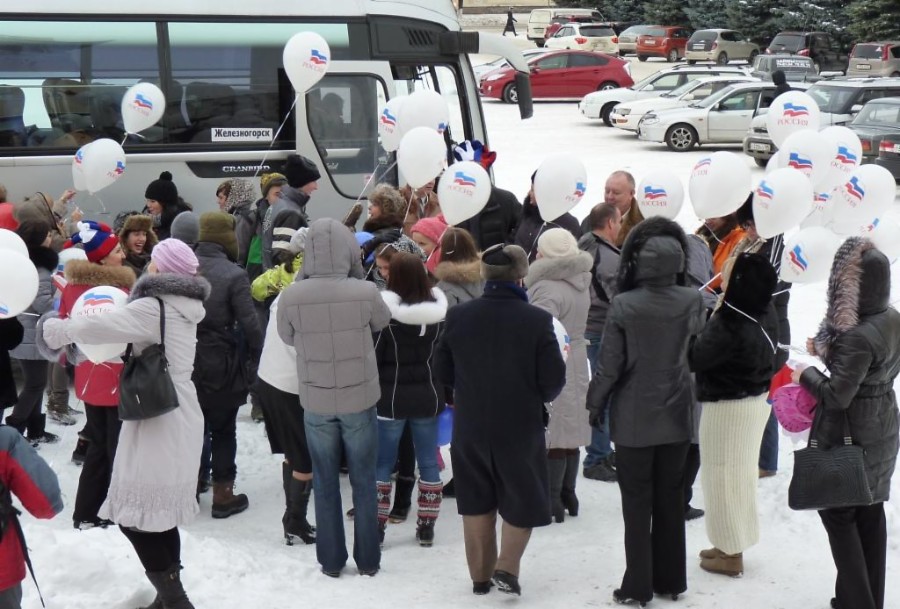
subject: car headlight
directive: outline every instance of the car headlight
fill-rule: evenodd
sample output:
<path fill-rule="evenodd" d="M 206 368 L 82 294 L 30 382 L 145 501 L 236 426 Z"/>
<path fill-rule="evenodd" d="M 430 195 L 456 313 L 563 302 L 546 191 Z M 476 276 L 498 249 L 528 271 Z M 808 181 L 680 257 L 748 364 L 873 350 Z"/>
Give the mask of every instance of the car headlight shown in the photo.
<path fill-rule="evenodd" d="M 629 108 L 620 106 L 616 106 L 613 111 L 617 114 L 623 116 L 628 116 L 631 112 Z"/>
<path fill-rule="evenodd" d="M 653 114 L 646 114 L 642 120 L 641 119 L 641 124 L 645 125 L 649 125 L 658 123 L 659 119 L 657 115 Z"/>

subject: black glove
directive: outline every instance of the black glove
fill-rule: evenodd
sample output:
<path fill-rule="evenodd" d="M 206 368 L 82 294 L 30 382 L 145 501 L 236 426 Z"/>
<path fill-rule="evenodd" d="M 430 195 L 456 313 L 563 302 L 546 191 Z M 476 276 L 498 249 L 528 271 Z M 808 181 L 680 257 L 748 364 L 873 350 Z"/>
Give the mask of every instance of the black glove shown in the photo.
<path fill-rule="evenodd" d="M 601 412 L 596 410 L 590 410 L 589 419 L 589 424 L 593 427 L 601 431 L 604 429 L 604 418 L 605 418 Z"/>

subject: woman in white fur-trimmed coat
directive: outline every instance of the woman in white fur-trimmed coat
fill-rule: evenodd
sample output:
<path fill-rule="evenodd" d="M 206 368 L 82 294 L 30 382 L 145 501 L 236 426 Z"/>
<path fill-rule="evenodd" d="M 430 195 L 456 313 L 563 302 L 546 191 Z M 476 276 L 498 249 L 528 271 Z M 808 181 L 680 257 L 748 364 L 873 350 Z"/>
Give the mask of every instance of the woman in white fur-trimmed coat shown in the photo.
<path fill-rule="evenodd" d="M 566 361 L 566 384 L 558 398 L 546 407 L 550 413 L 548 428 L 548 465 L 550 478 L 551 512 L 556 522 L 564 522 L 566 509 L 572 517 L 578 515 L 579 504 L 575 491 L 580 459 L 580 447 L 591 443 L 591 433 L 585 401 L 590 378 L 587 361 L 585 330 L 590 303 L 589 289 L 594 257 L 579 249 L 575 238 L 566 229 L 555 228 L 545 231 L 537 241 L 538 257 L 531 265 L 525 280 L 531 304 L 548 312 L 561 322 L 569 338 L 569 352 Z"/>
<path fill-rule="evenodd" d="M 377 403 L 378 427 L 378 456 L 376 470 L 378 513 L 382 542 L 390 510 L 391 478 L 403 429 L 409 423 L 419 470 L 417 531 L 416 536 L 421 546 L 432 546 L 435 524 L 442 498 L 442 486 L 437 458 L 437 417 L 445 408 L 444 388 L 436 379 L 433 365 L 436 347 L 440 338 L 448 305 L 444 293 L 437 288 L 430 288 L 426 268 L 418 255 L 399 252 L 391 260 L 387 289 L 381 295 L 391 312 L 391 322 L 379 334 L 375 346 L 380 382 L 381 396 Z"/>

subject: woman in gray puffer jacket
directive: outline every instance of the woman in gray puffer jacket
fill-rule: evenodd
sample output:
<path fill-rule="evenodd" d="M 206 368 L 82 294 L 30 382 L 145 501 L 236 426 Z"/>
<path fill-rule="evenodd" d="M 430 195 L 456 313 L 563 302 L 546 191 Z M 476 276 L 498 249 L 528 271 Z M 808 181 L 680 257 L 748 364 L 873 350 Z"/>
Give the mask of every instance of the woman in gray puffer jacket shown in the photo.
<path fill-rule="evenodd" d="M 481 296 L 484 288 L 484 281 L 481 275 L 481 263 L 480 256 L 473 238 L 468 231 L 450 226 L 444 233 L 440 246 L 442 254 L 441 261 L 435 268 L 434 275 L 438 280 L 437 287 L 443 291 L 447 298 L 449 307 L 469 301 Z"/>
<path fill-rule="evenodd" d="M 887 536 L 884 503 L 889 500 L 891 479 L 894 474 L 898 452 L 898 408 L 893 386 L 900 370 L 900 313 L 890 306 L 891 268 L 888 259 L 867 239 L 852 237 L 844 243 L 835 256 L 828 287 L 828 309 L 817 335 L 806 344 L 810 353 L 819 357 L 830 371 L 830 378 L 814 367 L 797 366 L 792 377 L 816 397 L 819 421 L 816 436 L 820 448 L 826 449 L 842 445 L 846 424 L 855 445 L 863 446 L 866 472 L 873 499 L 872 505 L 820 510 L 819 515 L 828 534 L 837 573 L 836 597 L 830 605 L 840 609 L 883 609 L 884 603 Z"/>

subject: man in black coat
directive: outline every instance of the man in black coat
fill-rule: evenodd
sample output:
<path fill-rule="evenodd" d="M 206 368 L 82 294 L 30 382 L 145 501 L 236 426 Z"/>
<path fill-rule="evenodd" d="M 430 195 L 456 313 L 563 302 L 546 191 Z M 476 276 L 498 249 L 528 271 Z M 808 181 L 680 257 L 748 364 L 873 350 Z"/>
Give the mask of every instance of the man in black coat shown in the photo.
<path fill-rule="evenodd" d="M 0 413 L 6 408 L 17 403 L 17 391 L 10 360 L 9 351 L 20 344 L 24 335 L 24 328 L 15 316 L 7 319 L 0 319 Z"/>
<path fill-rule="evenodd" d="M 527 303 L 527 294 L 520 285 L 528 270 L 527 256 L 522 248 L 510 244 L 487 249 L 482 258 L 482 273 L 486 281 L 483 297 L 449 309 L 444 332 L 436 357 L 437 377 L 455 392 L 455 419 L 451 448 L 457 491 L 457 507 L 463 518 L 467 559 L 476 594 L 487 594 L 493 582 L 503 593 L 520 594 L 518 579 L 520 561 L 533 527 L 551 524 L 547 470 L 544 404 L 557 398 L 565 383 L 565 365 L 556 339 L 549 314 Z M 503 521 L 500 551 L 497 555 L 496 520 L 498 512 Z"/>

